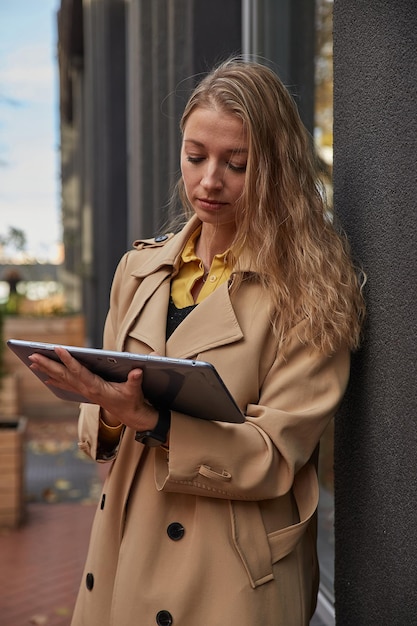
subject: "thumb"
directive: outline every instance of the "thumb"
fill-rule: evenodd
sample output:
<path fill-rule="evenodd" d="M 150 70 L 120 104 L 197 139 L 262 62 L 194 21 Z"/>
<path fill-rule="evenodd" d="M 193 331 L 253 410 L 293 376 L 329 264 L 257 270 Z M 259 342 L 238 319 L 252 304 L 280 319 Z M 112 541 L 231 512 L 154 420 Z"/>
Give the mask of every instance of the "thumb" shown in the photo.
<path fill-rule="evenodd" d="M 131 370 L 128 375 L 128 381 L 136 383 L 142 379 L 143 375 L 143 370 L 136 368 L 132 370 Z"/>

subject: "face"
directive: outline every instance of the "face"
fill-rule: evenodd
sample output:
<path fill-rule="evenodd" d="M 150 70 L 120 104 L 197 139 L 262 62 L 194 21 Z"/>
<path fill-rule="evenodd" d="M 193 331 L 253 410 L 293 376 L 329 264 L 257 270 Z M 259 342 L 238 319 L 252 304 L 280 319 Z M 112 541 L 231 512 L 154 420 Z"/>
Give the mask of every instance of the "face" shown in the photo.
<path fill-rule="evenodd" d="M 184 129 L 181 156 L 181 170 L 187 198 L 203 224 L 209 224 L 234 230 L 237 210 L 236 204 L 243 192 L 248 152 L 247 136 L 240 117 L 214 109 L 197 108 L 189 116 Z"/>

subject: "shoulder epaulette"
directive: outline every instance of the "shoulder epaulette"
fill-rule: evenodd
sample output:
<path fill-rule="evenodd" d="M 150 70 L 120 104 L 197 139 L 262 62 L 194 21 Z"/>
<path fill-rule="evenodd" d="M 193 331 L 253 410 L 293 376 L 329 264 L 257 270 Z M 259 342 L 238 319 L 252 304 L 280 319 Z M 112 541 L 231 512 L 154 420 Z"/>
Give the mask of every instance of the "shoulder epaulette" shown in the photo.
<path fill-rule="evenodd" d="M 165 245 L 174 235 L 174 233 L 168 233 L 164 234 L 158 235 L 153 238 L 147 239 L 138 239 L 133 242 L 133 247 L 138 250 L 146 248 L 154 247 L 161 247 Z"/>

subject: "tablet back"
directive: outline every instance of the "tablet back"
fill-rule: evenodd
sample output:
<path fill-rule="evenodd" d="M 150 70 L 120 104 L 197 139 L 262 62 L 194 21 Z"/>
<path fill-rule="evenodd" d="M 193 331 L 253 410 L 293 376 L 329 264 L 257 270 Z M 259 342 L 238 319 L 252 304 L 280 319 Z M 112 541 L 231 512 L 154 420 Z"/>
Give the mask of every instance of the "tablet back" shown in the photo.
<path fill-rule="evenodd" d="M 109 351 L 71 346 L 61 346 L 70 352 L 76 359 L 90 370 L 108 381 L 117 382 L 125 381 L 130 370 L 140 367 L 143 371 L 143 389 L 145 397 L 156 407 L 172 409 L 191 416 L 204 419 L 240 423 L 244 421 L 244 417 L 213 365 L 202 361 L 179 359 L 149 355 L 137 355 L 132 353 Z M 31 362 L 28 358 L 34 351 L 59 362 L 59 358 L 54 351 L 55 344 L 9 339 L 7 343 L 10 349 L 30 368 Z M 59 398 L 79 402 L 90 402 L 85 397 L 48 385 L 49 389 Z M 46 378 L 44 374 L 31 370 L 44 383 Z"/>

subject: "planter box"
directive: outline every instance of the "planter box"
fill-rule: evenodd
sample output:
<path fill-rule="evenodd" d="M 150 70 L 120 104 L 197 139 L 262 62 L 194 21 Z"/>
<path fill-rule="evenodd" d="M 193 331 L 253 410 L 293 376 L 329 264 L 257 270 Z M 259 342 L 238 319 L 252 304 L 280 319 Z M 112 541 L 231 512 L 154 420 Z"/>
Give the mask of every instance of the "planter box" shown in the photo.
<path fill-rule="evenodd" d="M 25 441 L 27 422 L 26 417 L 18 417 L 14 419 L 6 419 L 0 416 L 0 528 L 15 528 L 23 522 L 25 513 Z"/>
<path fill-rule="evenodd" d="M 10 338 L 37 341 L 51 343 L 83 346 L 85 342 L 85 324 L 83 315 L 68 315 L 70 316 L 44 317 L 6 316 L 4 320 L 4 336 L 5 340 Z M 58 414 L 62 417 L 70 417 L 78 415 L 78 404 L 73 402 L 66 402 L 59 399 L 41 383 L 27 367 L 6 347 L 4 354 L 6 371 L 17 375 L 19 379 L 20 397 L 20 411 L 16 414 L 22 414 L 28 417 L 53 417 Z"/>
<path fill-rule="evenodd" d="M 20 415 L 20 403 L 19 382 L 20 378 L 18 374 L 9 374 L 0 379 L 0 416 L 5 417 L 12 417 Z"/>

